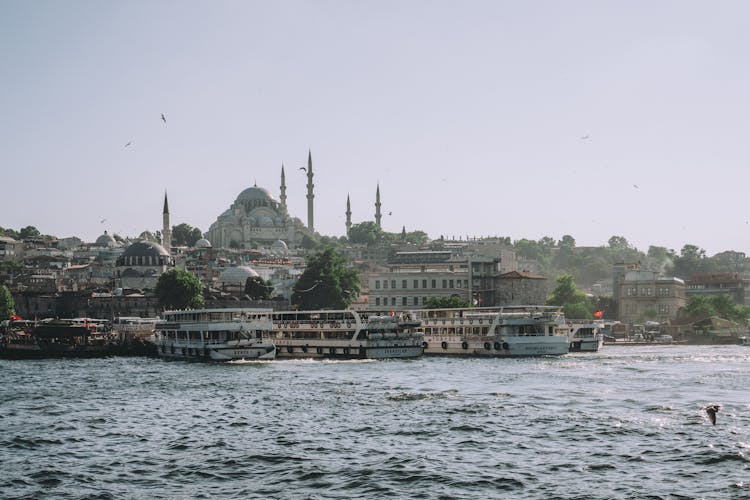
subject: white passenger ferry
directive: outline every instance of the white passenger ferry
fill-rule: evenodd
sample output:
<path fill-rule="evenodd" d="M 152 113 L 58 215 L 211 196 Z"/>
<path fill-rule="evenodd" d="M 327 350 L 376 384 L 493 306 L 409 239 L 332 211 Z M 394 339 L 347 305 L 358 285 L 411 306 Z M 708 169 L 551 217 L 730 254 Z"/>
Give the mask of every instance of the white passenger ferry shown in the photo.
<path fill-rule="evenodd" d="M 265 331 L 263 339 L 276 345 L 278 358 L 382 359 L 387 358 L 413 358 L 421 356 L 423 352 L 423 337 L 418 328 L 420 321 L 414 321 L 403 315 L 385 315 L 347 310 L 323 310 L 319 311 L 303 311 L 273 312 L 273 329 L 267 336 Z"/>
<path fill-rule="evenodd" d="M 558 307 L 536 306 L 515 306 L 498 308 L 448 309 L 420 310 L 413 311 L 411 315 L 422 322 L 420 328 L 424 334 L 424 355 L 452 355 L 506 357 L 530 357 L 566 354 L 569 350 L 568 329 L 561 311 Z"/>
<path fill-rule="evenodd" d="M 263 335 L 272 330 L 271 309 L 265 309 L 225 308 L 227 309 L 206 309 L 167 311 L 161 315 L 161 320 L 156 324 L 154 338 L 159 356 L 168 359 L 176 359 L 200 361 L 227 361 L 244 359 L 249 360 L 275 359 L 276 349 L 273 343 L 263 339 Z"/>
<path fill-rule="evenodd" d="M 600 330 L 602 325 L 597 323 L 574 323 L 570 324 L 569 341 L 570 339 L 570 352 L 596 352 L 602 348 L 604 339 L 604 335 Z"/>

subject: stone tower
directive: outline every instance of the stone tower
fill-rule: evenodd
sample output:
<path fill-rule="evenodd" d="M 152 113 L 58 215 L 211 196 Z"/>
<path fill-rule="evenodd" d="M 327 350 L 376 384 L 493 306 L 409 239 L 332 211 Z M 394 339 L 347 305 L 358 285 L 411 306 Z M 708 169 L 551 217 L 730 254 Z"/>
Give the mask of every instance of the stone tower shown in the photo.
<path fill-rule="evenodd" d="M 380 198 L 379 183 L 378 183 L 376 191 L 376 196 L 375 209 L 376 207 L 375 216 L 375 222 L 377 226 L 377 227 L 381 227 L 381 217 L 382 219 L 381 210 L 381 203 Z"/>
<path fill-rule="evenodd" d="M 350 235 L 351 223 L 351 216 L 350 201 L 349 194 L 347 194 L 346 211 L 345 213 L 346 217 L 346 233 L 347 239 Z"/>
<path fill-rule="evenodd" d="M 162 240 L 162 245 L 171 256 L 171 229 L 169 215 L 168 203 L 167 194 L 165 190 L 164 204 L 163 209 L 163 217 Z"/>
<path fill-rule="evenodd" d="M 314 195 L 313 190 L 314 186 L 313 181 L 313 171 L 312 166 L 311 153 L 309 149 L 308 155 L 307 178 L 308 178 L 307 189 L 308 213 L 308 228 L 310 232 L 314 233 Z"/>
<path fill-rule="evenodd" d="M 281 206 L 285 209 L 287 209 L 286 200 L 287 199 L 286 192 L 285 177 L 284 166 L 282 162 L 281 171 L 281 177 L 280 196 L 280 200 Z"/>

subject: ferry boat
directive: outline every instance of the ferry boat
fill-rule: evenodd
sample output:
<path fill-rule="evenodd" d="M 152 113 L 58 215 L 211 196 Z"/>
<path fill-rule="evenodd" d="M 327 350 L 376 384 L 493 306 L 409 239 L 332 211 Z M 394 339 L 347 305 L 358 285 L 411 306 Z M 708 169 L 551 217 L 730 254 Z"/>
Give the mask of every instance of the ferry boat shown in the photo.
<path fill-rule="evenodd" d="M 264 339 L 277 345 L 277 358 L 352 359 L 416 358 L 423 354 L 423 337 L 419 329 L 420 322 L 412 319 L 407 315 L 387 315 L 349 310 L 322 310 L 320 311 L 304 311 L 272 312 L 273 326 L 269 332 L 264 332 Z"/>
<path fill-rule="evenodd" d="M 561 311 L 558 307 L 538 306 L 515 306 L 511 307 L 459 309 L 412 310 L 412 316 L 421 320 L 420 328 L 424 334 L 424 355 L 450 355 L 504 357 L 532 357 L 567 354 L 569 350 L 568 329 Z"/>
<path fill-rule="evenodd" d="M 156 323 L 154 337 L 158 355 L 163 358 L 196 361 L 268 360 L 275 359 L 276 351 L 275 345 L 261 337 L 272 330 L 271 309 L 224 308 L 222 309 L 204 309 L 165 311 L 161 316 L 161 320 Z"/>
<path fill-rule="evenodd" d="M 597 323 L 574 323 L 570 325 L 570 332 L 569 336 L 570 342 L 570 352 L 596 352 L 602 348 L 604 340 L 604 335 L 600 332 L 601 325 Z"/>
<path fill-rule="evenodd" d="M 113 334 L 108 320 L 88 318 L 75 318 L 73 319 L 48 319 L 37 321 L 12 321 L 7 325 L 0 341 L 0 357 L 8 359 L 80 358 L 87 358 L 117 356 L 143 356 L 154 355 L 153 346 L 139 340 L 126 342 Z"/>
<path fill-rule="evenodd" d="M 150 339 L 153 335 L 158 318 L 145 318 L 137 317 L 117 316 L 112 323 L 112 328 L 113 332 L 123 337 Z"/>

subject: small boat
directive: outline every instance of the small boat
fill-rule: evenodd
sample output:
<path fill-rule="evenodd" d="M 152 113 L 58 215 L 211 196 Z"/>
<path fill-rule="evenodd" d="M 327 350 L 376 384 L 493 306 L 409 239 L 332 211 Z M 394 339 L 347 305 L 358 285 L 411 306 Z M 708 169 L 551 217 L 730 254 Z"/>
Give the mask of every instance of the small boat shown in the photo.
<path fill-rule="evenodd" d="M 423 354 L 423 337 L 418 328 L 421 323 L 406 315 L 388 315 L 350 310 L 322 310 L 320 311 L 274 311 L 273 316 L 273 329 L 265 337 L 268 342 L 273 342 L 278 348 L 277 354 L 279 358 L 351 359 L 415 358 Z"/>
<path fill-rule="evenodd" d="M 75 318 L 73 319 L 50 319 L 37 322 L 23 321 L 9 323 L 0 342 L 0 357 L 8 359 L 80 358 L 89 358 L 115 356 L 147 356 L 156 354 L 152 345 L 139 339 L 122 340 L 112 333 L 108 320 L 85 318 Z"/>
<path fill-rule="evenodd" d="M 162 313 L 160 321 L 156 323 L 154 337 L 158 355 L 165 359 L 197 361 L 270 360 L 275 359 L 277 349 L 273 343 L 263 339 L 263 335 L 272 330 L 271 309 L 226 308 L 224 309 L 205 309 L 170 311 Z"/>
<path fill-rule="evenodd" d="M 534 357 L 566 354 L 569 350 L 568 329 L 560 308 L 548 306 L 510 306 L 512 307 L 418 310 L 412 311 L 412 316 L 422 321 L 420 328 L 424 335 L 424 355 L 452 355 L 486 357 Z"/>
<path fill-rule="evenodd" d="M 604 340 L 604 335 L 600 332 L 601 325 L 597 323 L 574 323 L 570 325 L 570 332 L 569 336 L 570 342 L 570 352 L 597 352 L 602 348 Z"/>

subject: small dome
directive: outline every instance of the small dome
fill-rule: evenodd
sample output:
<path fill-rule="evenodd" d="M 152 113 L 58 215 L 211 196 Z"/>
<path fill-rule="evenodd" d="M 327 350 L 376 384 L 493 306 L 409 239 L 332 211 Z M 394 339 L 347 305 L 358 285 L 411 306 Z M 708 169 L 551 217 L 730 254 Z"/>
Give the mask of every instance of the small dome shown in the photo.
<path fill-rule="evenodd" d="M 282 240 L 277 240 L 271 245 L 271 249 L 276 252 L 282 253 L 286 253 L 288 251 L 288 247 L 286 243 Z"/>
<path fill-rule="evenodd" d="M 148 240 L 146 241 L 157 242 L 156 238 L 153 233 L 152 233 L 148 231 L 145 231 L 140 234 L 138 238 L 142 240 Z"/>
<path fill-rule="evenodd" d="M 111 248 L 117 246 L 117 243 L 115 239 L 105 231 L 102 235 L 97 238 L 95 244 L 98 246 L 110 247 Z"/>
<path fill-rule="evenodd" d="M 235 202 L 258 200 L 262 200 L 275 201 L 273 197 L 268 190 L 257 186 L 253 186 L 246 189 L 240 193 Z"/>
<path fill-rule="evenodd" d="M 232 284 L 240 284 L 244 285 L 247 279 L 247 278 L 258 277 L 258 273 L 248 266 L 238 266 L 236 267 L 228 268 L 221 272 L 218 279 L 219 283 Z"/>
<path fill-rule="evenodd" d="M 122 257 L 153 256 L 169 256 L 169 253 L 159 244 L 155 242 L 142 240 L 143 241 L 138 241 L 132 244 L 123 252 Z"/>
<path fill-rule="evenodd" d="M 206 238 L 202 238 L 198 240 L 197 240 L 194 246 L 197 248 L 211 248 L 212 246 L 209 240 L 205 239 Z"/>

